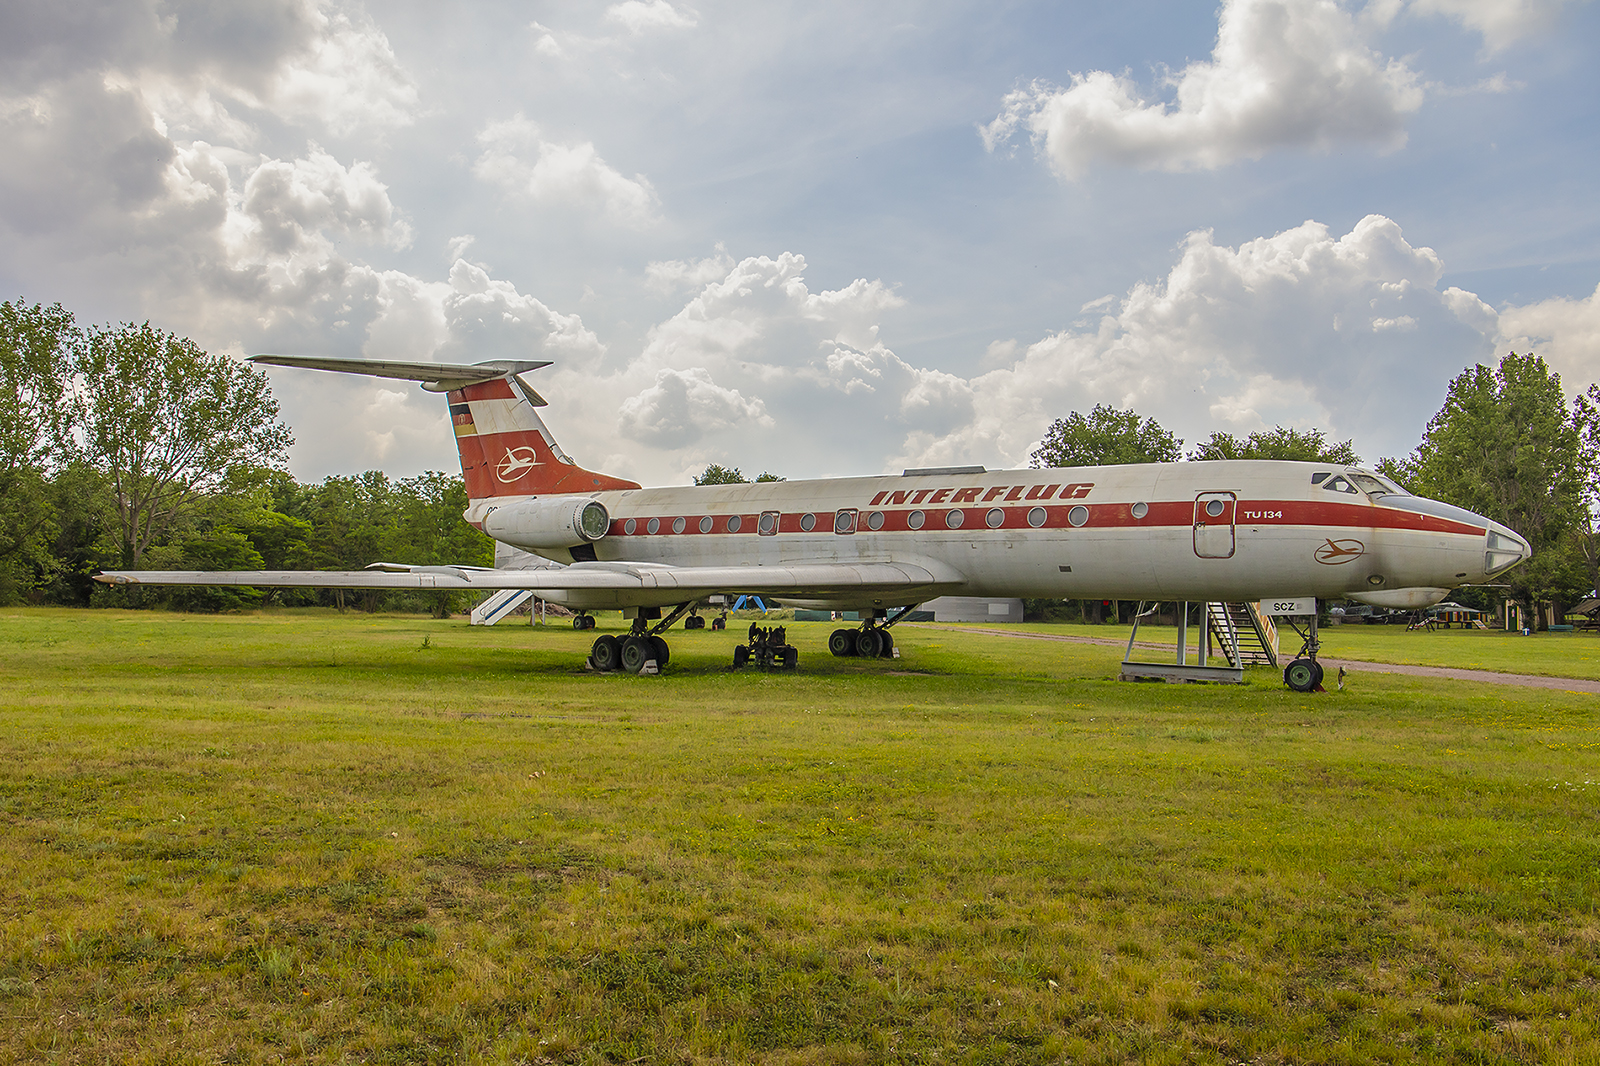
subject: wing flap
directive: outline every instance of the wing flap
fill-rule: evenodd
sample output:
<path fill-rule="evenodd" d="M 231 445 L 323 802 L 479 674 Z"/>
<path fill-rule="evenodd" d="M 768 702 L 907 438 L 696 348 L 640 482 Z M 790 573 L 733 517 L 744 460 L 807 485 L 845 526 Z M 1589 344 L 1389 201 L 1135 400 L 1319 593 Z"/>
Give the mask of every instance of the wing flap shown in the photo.
<path fill-rule="evenodd" d="M 505 586 L 475 583 L 467 571 L 447 572 L 448 568 L 439 567 L 401 572 L 371 570 L 355 571 L 112 571 L 94 575 L 94 580 L 117 586 L 145 585 L 158 586 L 227 586 L 323 588 L 487 590 Z"/>

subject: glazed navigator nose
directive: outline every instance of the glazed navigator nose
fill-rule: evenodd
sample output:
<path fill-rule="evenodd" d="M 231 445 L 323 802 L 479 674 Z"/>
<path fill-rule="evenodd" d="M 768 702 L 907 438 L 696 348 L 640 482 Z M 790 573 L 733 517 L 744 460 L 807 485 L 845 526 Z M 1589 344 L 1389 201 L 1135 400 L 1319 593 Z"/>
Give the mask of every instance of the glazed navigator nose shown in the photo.
<path fill-rule="evenodd" d="M 1488 528 L 1485 543 L 1485 559 L 1484 568 L 1486 576 L 1495 576 L 1532 556 L 1531 548 L 1522 537 L 1501 524 L 1485 520 Z"/>

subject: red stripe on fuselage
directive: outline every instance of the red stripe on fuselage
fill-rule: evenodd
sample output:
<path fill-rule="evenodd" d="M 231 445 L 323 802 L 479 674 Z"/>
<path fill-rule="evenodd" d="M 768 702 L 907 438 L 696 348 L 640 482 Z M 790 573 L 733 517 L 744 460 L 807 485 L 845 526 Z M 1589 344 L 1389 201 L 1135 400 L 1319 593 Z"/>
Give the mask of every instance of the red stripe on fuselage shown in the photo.
<path fill-rule="evenodd" d="M 1043 506 L 1047 518 L 1040 527 L 1027 522 L 1031 506 L 1003 506 L 1004 524 L 995 527 L 987 524 L 988 507 L 920 509 L 924 519 L 920 528 L 912 528 L 908 518 L 919 509 L 861 509 L 857 522 L 857 534 L 900 532 L 979 532 L 1042 529 L 1182 528 L 1194 525 L 1195 503 L 1191 500 L 1150 502 L 1144 519 L 1134 517 L 1129 503 L 1074 503 Z M 1359 503 L 1294 500 L 1282 501 L 1237 501 L 1235 527 L 1263 528 L 1274 527 L 1360 529 L 1403 529 L 1412 531 L 1461 535 L 1484 535 L 1486 528 L 1434 516 Z M 835 512 L 781 512 L 778 534 L 806 533 L 800 524 L 804 514 L 813 514 L 816 522 L 809 533 L 831 533 Z M 687 520 L 685 534 L 699 534 L 698 523 L 702 515 L 637 515 L 634 536 L 647 535 L 644 524 L 651 516 L 660 520 L 659 535 L 671 535 L 671 522 L 680 516 Z M 756 532 L 758 514 L 740 514 L 741 526 L 736 535 Z M 1088 521 L 1081 526 L 1072 526 L 1067 515 L 1078 505 L 1088 509 Z M 712 533 L 727 534 L 727 516 L 714 515 Z M 624 536 L 626 517 L 613 519 L 611 535 Z M 946 516 L 953 510 L 962 512 L 961 525 L 951 527 Z M 884 515 L 882 528 L 870 528 L 870 516 L 876 512 Z M 1245 518 L 1247 512 L 1262 516 Z"/>

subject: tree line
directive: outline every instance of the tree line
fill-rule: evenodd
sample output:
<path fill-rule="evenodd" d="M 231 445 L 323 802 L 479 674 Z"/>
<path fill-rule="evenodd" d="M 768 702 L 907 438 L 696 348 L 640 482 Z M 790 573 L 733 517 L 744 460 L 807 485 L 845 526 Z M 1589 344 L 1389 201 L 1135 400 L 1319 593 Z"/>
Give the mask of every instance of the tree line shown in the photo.
<path fill-rule="evenodd" d="M 17 301 L 0 303 L 0 601 L 82 605 L 116 602 L 216 610 L 265 602 L 447 611 L 463 607 L 462 594 L 225 589 L 106 589 L 90 579 L 99 569 L 358 569 L 374 561 L 493 565 L 494 542 L 461 520 L 468 499 L 460 476 L 435 472 L 398 480 L 376 471 L 301 485 L 285 469 L 291 438 L 263 372 L 145 323 L 82 327 L 61 307 Z M 1600 389 L 1592 383 L 1568 405 L 1560 378 L 1537 356 L 1512 353 L 1493 366 L 1474 366 L 1449 382 L 1446 399 L 1412 454 L 1380 459 L 1374 467 L 1412 492 L 1459 505 L 1508 525 L 1530 541 L 1536 556 L 1503 577 L 1508 589 L 1462 590 L 1457 599 L 1485 608 L 1506 597 L 1559 614 L 1600 586 Z M 1352 440 L 1332 441 L 1321 431 L 1282 427 L 1243 435 L 1215 432 L 1185 453 L 1181 439 L 1138 412 L 1101 405 L 1053 421 L 1030 460 L 1033 467 L 1255 458 L 1359 464 Z M 739 468 L 710 464 L 696 485 L 747 481 Z M 782 480 L 764 472 L 755 481 Z"/>
<path fill-rule="evenodd" d="M 461 520 L 468 501 L 461 477 L 434 472 L 398 480 L 376 471 L 301 485 L 285 469 L 291 437 L 263 372 L 145 323 L 82 327 L 59 305 L 29 305 L 20 299 L 0 304 L 0 602 L 150 605 L 217 610 L 267 603 L 445 611 L 461 607 L 464 594 L 189 588 L 110 589 L 91 581 L 100 569 L 359 569 L 376 560 L 493 565 L 493 542 Z"/>

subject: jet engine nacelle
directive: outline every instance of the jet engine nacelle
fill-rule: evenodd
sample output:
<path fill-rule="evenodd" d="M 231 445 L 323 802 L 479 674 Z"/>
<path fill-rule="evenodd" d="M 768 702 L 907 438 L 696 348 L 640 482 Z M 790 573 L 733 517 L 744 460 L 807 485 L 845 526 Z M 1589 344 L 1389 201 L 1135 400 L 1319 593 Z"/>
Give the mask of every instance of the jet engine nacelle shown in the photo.
<path fill-rule="evenodd" d="M 481 529 L 497 540 L 525 549 L 561 549 L 598 541 L 606 535 L 611 521 L 608 510 L 601 502 L 588 497 L 561 496 L 533 499 L 492 507 L 483 514 Z"/>

